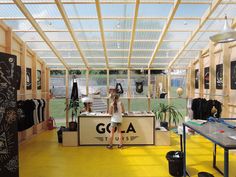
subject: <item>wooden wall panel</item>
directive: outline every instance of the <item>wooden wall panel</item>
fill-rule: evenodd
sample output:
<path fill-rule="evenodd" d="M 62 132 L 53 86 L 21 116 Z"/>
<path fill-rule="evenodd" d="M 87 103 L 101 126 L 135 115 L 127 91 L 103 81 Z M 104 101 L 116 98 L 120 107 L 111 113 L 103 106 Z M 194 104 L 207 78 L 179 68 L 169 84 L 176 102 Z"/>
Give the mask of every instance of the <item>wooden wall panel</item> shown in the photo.
<path fill-rule="evenodd" d="M 0 46 L 5 47 L 5 31 L 1 26 L 0 24 L 0 37 L 1 35 L 0 40 Z"/>

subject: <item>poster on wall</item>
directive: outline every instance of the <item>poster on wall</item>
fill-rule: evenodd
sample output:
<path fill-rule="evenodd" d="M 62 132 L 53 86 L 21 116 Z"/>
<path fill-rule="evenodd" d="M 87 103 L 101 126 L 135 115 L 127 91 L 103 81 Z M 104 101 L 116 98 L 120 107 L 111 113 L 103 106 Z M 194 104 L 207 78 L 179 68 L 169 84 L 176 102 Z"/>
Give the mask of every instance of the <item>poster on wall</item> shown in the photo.
<path fill-rule="evenodd" d="M 16 56 L 8 54 L 2 53 L 0 51 L 0 177 L 19 177 L 18 152 L 18 143 L 17 124 L 16 97 L 17 93 L 16 84 Z"/>
<path fill-rule="evenodd" d="M 195 88 L 198 89 L 199 87 L 199 70 L 197 68 L 195 71 Z"/>
<path fill-rule="evenodd" d="M 41 71 L 39 70 L 37 70 L 37 89 L 40 90 L 41 88 Z"/>
<path fill-rule="evenodd" d="M 223 87 L 223 64 L 220 64 L 216 65 L 216 89 L 222 89 Z"/>
<path fill-rule="evenodd" d="M 236 89 L 236 61 L 232 61 L 231 64 L 231 89 Z"/>
<path fill-rule="evenodd" d="M 204 87 L 205 89 L 209 89 L 209 67 L 205 67 L 207 68 L 204 68 Z"/>
<path fill-rule="evenodd" d="M 27 90 L 31 90 L 32 88 L 32 83 L 31 72 L 31 68 L 26 68 L 26 88 Z"/>

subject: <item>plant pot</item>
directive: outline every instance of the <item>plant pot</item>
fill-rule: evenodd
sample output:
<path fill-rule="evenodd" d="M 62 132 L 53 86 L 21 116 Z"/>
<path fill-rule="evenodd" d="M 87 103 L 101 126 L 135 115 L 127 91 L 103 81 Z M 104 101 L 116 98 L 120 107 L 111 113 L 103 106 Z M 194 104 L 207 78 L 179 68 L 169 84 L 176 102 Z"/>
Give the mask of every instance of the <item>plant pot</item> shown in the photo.
<path fill-rule="evenodd" d="M 69 123 L 69 130 L 72 131 L 77 131 L 77 122 L 72 122 L 74 121 L 70 122 Z"/>
<path fill-rule="evenodd" d="M 160 122 L 160 126 L 166 128 L 164 129 L 168 130 L 168 122 Z"/>

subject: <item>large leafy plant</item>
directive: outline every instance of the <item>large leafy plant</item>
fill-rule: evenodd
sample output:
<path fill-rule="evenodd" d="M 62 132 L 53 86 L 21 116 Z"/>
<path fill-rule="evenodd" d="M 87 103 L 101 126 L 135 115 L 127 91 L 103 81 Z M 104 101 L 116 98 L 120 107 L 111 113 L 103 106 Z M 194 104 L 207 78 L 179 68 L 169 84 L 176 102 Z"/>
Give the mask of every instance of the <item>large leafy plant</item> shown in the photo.
<path fill-rule="evenodd" d="M 171 126 L 172 121 L 175 125 L 176 126 L 183 117 L 181 113 L 179 112 L 175 106 L 162 103 L 159 103 L 158 107 L 154 111 L 156 118 L 160 120 L 162 122 L 167 122 L 167 115 L 168 117 L 168 122 L 170 128 Z"/>
<path fill-rule="evenodd" d="M 74 118 L 76 118 L 80 112 L 83 106 L 82 107 L 82 102 L 78 99 L 70 99 L 69 104 L 67 104 L 65 110 L 69 110 L 67 111 L 71 110 L 72 123 L 74 120 Z"/>

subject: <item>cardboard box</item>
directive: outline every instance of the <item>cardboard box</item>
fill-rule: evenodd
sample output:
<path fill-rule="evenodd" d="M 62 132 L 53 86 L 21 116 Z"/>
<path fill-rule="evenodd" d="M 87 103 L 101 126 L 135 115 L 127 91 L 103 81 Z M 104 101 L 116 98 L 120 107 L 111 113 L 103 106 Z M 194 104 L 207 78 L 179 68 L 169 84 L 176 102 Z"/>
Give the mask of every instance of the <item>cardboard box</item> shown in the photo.
<path fill-rule="evenodd" d="M 160 130 L 155 130 L 155 145 L 160 146 L 170 146 L 171 144 L 170 135 L 170 131 L 167 131 L 162 129 Z"/>
<path fill-rule="evenodd" d="M 63 146 L 78 146 L 78 132 L 76 131 L 63 131 L 62 134 L 62 140 Z"/>

